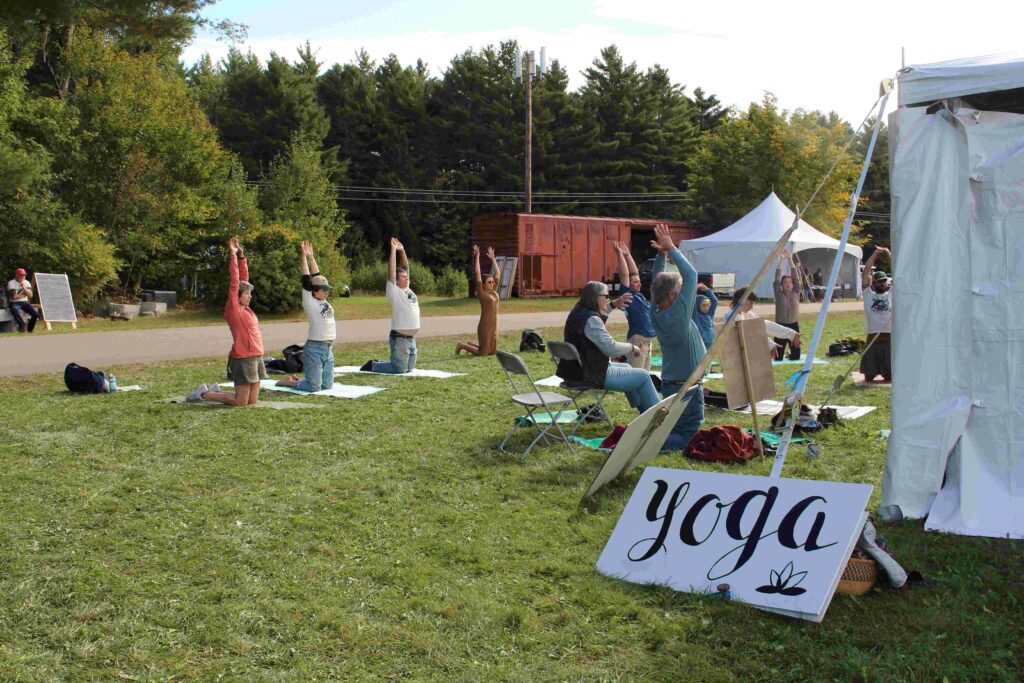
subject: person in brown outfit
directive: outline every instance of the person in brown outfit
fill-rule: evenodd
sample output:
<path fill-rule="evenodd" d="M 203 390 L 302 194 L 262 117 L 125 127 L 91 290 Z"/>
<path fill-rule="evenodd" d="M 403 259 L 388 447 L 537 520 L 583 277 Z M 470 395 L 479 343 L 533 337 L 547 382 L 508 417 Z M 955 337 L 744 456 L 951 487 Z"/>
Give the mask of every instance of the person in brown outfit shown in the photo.
<path fill-rule="evenodd" d="M 478 246 L 474 244 L 473 249 L 475 284 L 476 292 L 481 308 L 481 315 L 478 327 L 478 342 L 457 342 L 456 347 L 456 356 L 463 350 L 477 356 L 484 356 L 493 355 L 497 349 L 499 295 L 498 284 L 501 276 L 493 248 L 488 246 L 487 255 L 491 263 L 491 271 L 486 277 L 482 277 L 480 263 L 480 251 Z"/>

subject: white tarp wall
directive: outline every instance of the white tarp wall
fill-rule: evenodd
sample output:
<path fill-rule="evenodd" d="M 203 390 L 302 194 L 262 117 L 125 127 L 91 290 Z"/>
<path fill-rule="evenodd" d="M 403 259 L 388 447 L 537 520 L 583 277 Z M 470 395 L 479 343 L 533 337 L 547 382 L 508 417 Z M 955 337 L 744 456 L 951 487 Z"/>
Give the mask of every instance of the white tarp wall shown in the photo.
<path fill-rule="evenodd" d="M 750 283 L 776 242 L 792 224 L 795 215 L 773 191 L 754 209 L 731 225 L 706 237 L 682 241 L 679 246 L 697 270 L 703 272 L 735 273 L 735 282 L 737 287 Z M 833 261 L 839 242 L 801 220 L 788 246 L 812 273 L 821 268 L 823 282 L 827 282 Z M 861 248 L 855 245 L 847 245 L 840 269 L 837 288 L 854 298 L 860 294 L 860 272 Z M 772 285 L 774 269 L 758 285 L 754 292 L 760 297 L 771 299 L 774 295 Z"/>
<path fill-rule="evenodd" d="M 944 109 L 930 115 L 922 106 L 899 109 L 889 117 L 893 249 L 896 265 L 894 280 L 892 427 L 883 482 L 882 517 L 892 517 L 897 510 L 910 519 L 927 516 L 926 528 L 960 534 L 1024 538 L 1024 115 L 959 109 L 955 115 Z M 944 97 L 956 88 L 933 80 L 929 86 Z M 901 77 L 901 103 L 906 101 Z"/>

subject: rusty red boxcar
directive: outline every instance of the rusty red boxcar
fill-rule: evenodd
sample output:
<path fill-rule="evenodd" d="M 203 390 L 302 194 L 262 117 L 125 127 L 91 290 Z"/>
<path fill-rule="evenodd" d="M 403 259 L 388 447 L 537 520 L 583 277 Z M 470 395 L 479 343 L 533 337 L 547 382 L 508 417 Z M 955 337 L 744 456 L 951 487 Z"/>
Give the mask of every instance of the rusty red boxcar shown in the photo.
<path fill-rule="evenodd" d="M 638 265 L 657 253 L 649 244 L 654 237 L 654 225 L 664 223 L 670 228 L 674 242 L 700 237 L 703 233 L 681 221 L 631 218 L 620 218 L 504 213 L 478 215 L 473 222 L 471 242 L 484 250 L 491 245 L 499 256 L 519 256 L 519 262 L 512 294 L 521 297 L 576 296 L 587 282 L 593 280 L 609 281 L 618 271 L 617 257 L 612 248 L 612 242 L 620 241 L 628 245 Z"/>

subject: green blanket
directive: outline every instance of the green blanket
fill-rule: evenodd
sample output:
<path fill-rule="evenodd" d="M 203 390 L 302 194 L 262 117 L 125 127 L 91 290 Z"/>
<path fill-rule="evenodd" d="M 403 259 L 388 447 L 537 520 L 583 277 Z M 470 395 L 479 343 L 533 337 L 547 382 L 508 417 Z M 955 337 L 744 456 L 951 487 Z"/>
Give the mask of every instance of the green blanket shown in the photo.
<path fill-rule="evenodd" d="M 762 430 L 761 433 L 762 440 L 769 446 L 773 447 L 777 447 L 781 442 L 782 435 L 774 432 Z M 808 442 L 810 439 L 803 437 L 792 437 L 790 443 Z M 754 433 L 752 429 L 746 429 L 745 432 L 752 434 Z"/>
<path fill-rule="evenodd" d="M 515 418 L 517 426 L 523 426 L 535 423 L 543 425 L 547 425 L 551 424 L 554 415 L 550 413 L 538 411 L 532 417 L 527 415 L 522 415 Z M 575 410 L 566 410 L 558 417 L 558 424 L 574 424 L 579 418 L 579 413 Z"/>

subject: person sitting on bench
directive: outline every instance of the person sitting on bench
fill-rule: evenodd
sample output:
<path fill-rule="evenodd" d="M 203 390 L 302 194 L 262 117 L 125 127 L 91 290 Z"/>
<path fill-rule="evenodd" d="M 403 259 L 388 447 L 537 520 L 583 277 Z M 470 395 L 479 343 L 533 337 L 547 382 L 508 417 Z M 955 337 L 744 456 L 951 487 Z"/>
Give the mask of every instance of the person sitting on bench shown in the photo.
<path fill-rule="evenodd" d="M 18 267 L 15 272 L 15 277 L 7 283 L 9 309 L 20 333 L 32 333 L 39 317 L 38 313 L 32 304 L 33 290 L 31 282 L 26 277 L 26 270 Z"/>
<path fill-rule="evenodd" d="M 560 360 L 556 373 L 562 379 L 571 382 L 583 382 L 592 387 L 623 392 L 631 406 L 643 413 L 659 401 L 648 370 L 632 367 L 626 363 L 610 362 L 610 357 L 626 355 L 639 356 L 641 351 L 636 345 L 616 342 L 605 327 L 605 321 L 612 308 L 628 306 L 632 296 L 627 293 L 613 302 L 609 301 L 608 286 L 598 281 L 590 281 L 583 287 L 579 301 L 569 314 L 564 330 L 564 340 L 576 348 L 580 357 L 580 364 Z"/>
<path fill-rule="evenodd" d="M 420 327 L 420 316 L 419 303 L 416 295 L 410 287 L 410 276 L 408 260 L 403 246 L 399 240 L 393 237 L 391 241 L 391 248 L 389 260 L 389 277 L 386 287 L 386 293 L 392 307 L 391 329 L 389 340 L 391 354 L 389 361 L 369 360 L 359 370 L 390 374 L 405 374 L 415 369 L 417 354 L 415 335 Z M 401 265 L 396 264 L 400 254 Z"/>
<path fill-rule="evenodd" d="M 303 241 L 301 245 L 302 303 L 308 319 L 308 331 L 302 354 L 304 378 L 300 379 L 293 375 L 278 381 L 277 385 L 295 388 L 301 391 L 314 392 L 333 388 L 334 382 L 334 362 L 333 345 L 336 338 L 336 328 L 335 313 L 333 307 L 327 300 L 332 289 L 326 278 L 321 275 L 315 259 L 312 246 L 310 241 Z"/>
<path fill-rule="evenodd" d="M 478 245 L 473 245 L 472 250 L 474 262 L 475 288 L 481 308 L 481 316 L 478 325 L 478 342 L 456 342 L 456 355 L 464 350 L 473 355 L 480 356 L 494 355 L 497 347 L 499 292 L 498 286 L 501 276 L 493 247 L 488 247 L 487 254 L 491 264 L 491 271 L 486 277 L 482 277 L 480 263 L 480 253 Z"/>

